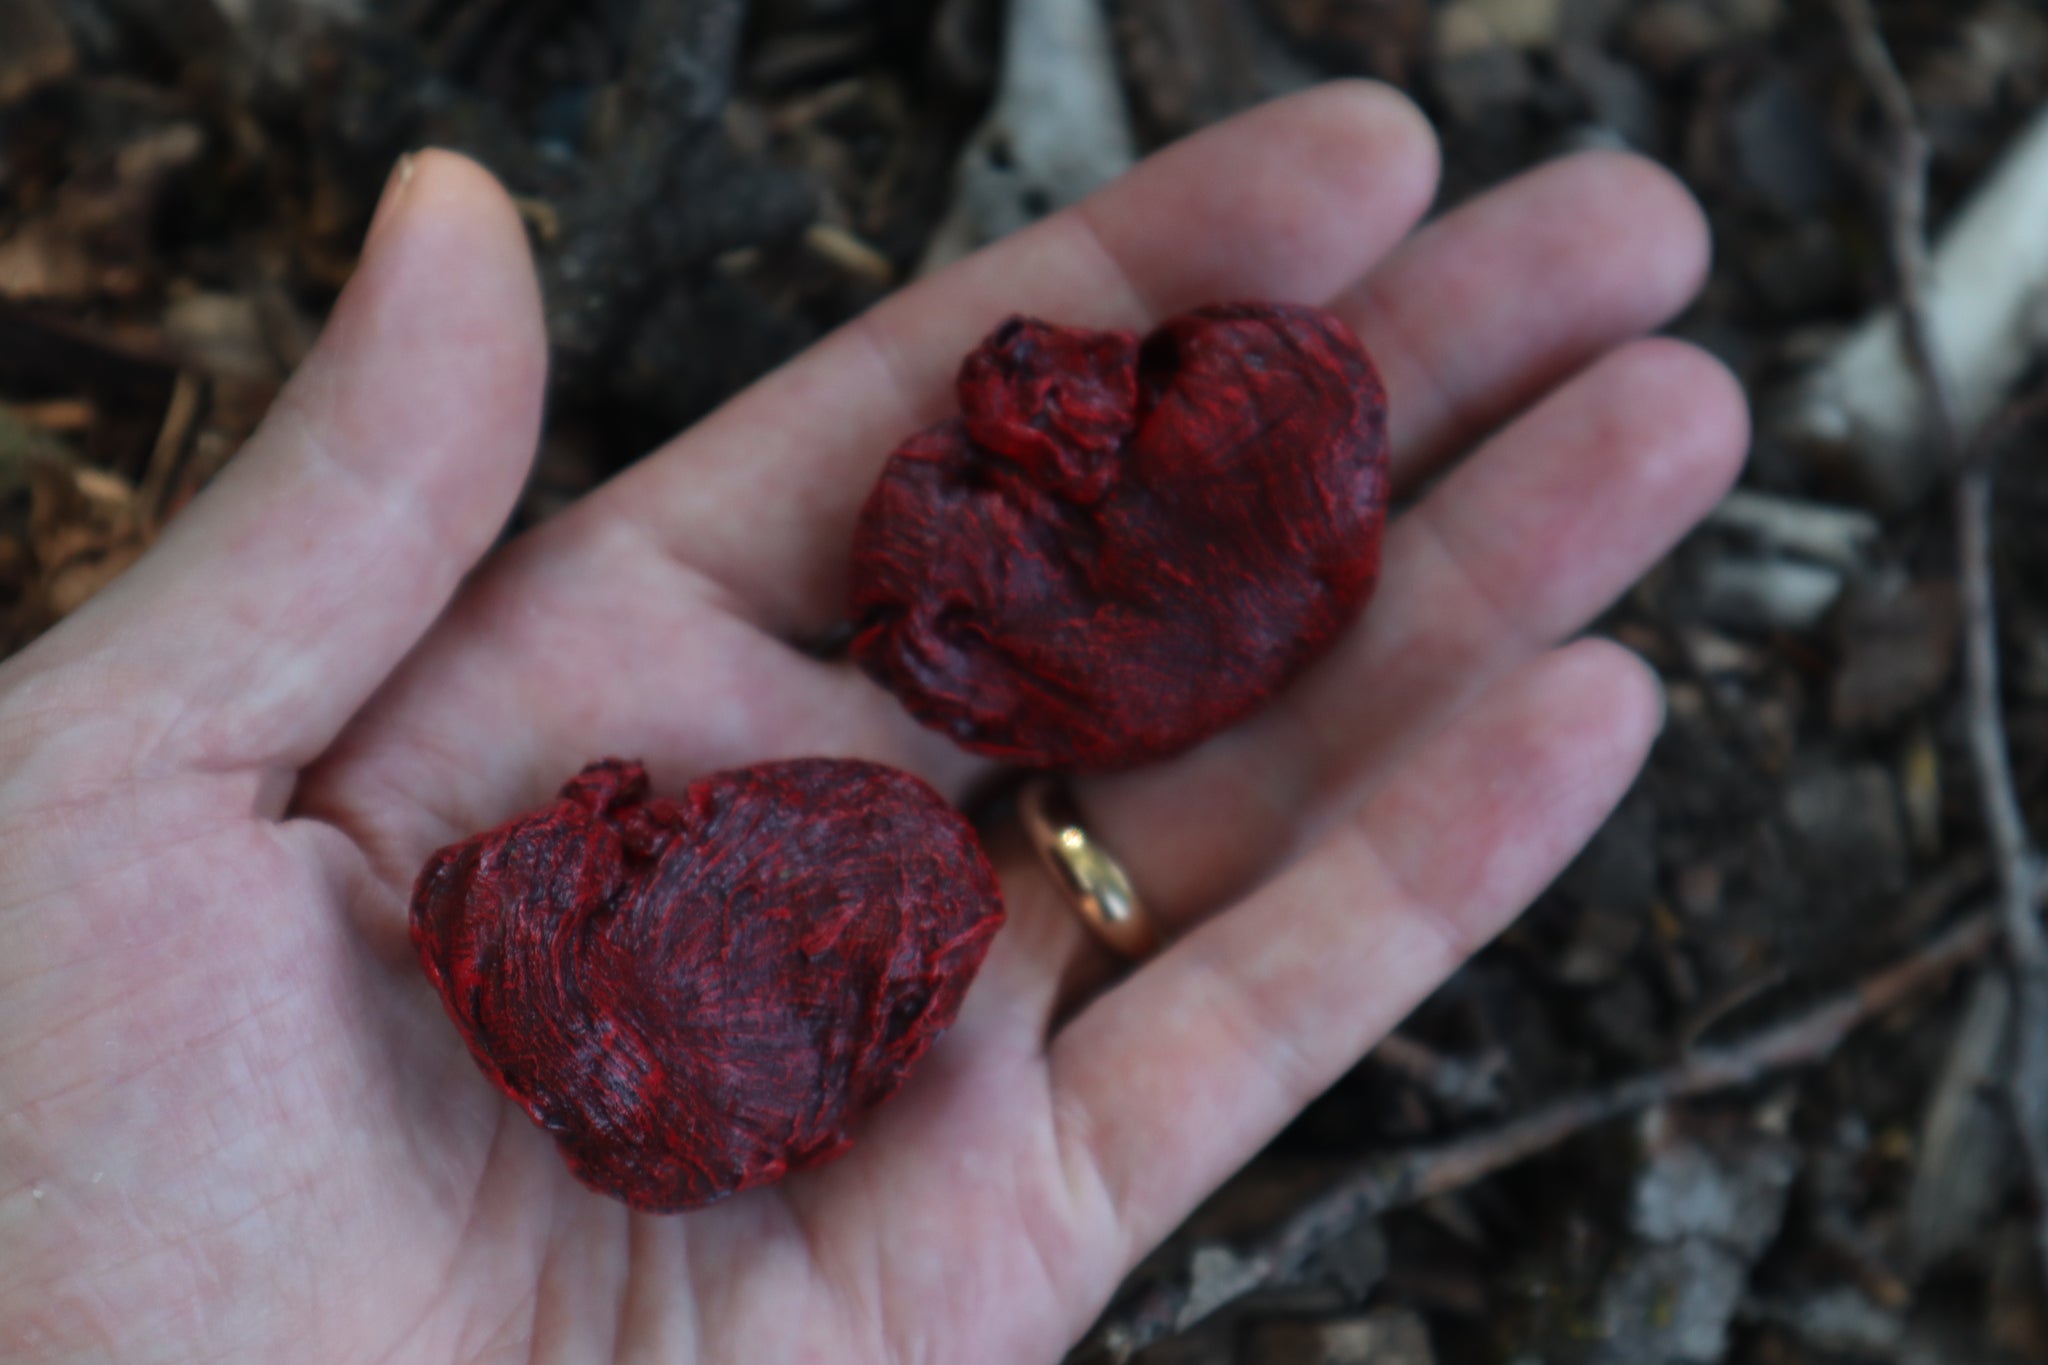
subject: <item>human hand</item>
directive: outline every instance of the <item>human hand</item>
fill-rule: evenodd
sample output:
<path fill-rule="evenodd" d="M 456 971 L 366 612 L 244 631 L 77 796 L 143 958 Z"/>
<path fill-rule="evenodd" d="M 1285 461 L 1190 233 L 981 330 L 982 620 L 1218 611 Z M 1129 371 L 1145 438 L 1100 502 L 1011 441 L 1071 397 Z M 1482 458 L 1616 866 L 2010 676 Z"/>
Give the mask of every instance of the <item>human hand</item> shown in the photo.
<path fill-rule="evenodd" d="M 1408 236 L 1434 190 L 1435 150 L 1416 113 L 1385 89 L 1342 84 L 1262 108 L 1166 151 L 1094 198 L 888 300 L 474 572 L 514 501 L 537 437 L 545 344 L 524 237 L 503 192 L 460 158 L 424 153 L 392 188 L 327 333 L 248 448 L 131 574 L 0 671 L 0 1351 L 12 1358 L 1046 1362 L 1082 1332 L 1132 1263 L 1550 881 L 1626 788 L 1659 724 L 1655 681 L 1623 650 L 1594 640 L 1562 645 L 1708 509 L 1734 475 L 1747 437 L 1741 393 L 1718 365 L 1678 342 L 1630 340 L 1682 307 L 1705 268 L 1701 216 L 1672 179 L 1640 160 L 1596 153 L 1541 168 Z M 417 966 L 405 933 L 410 880 L 431 849 L 537 804 L 591 757 L 638 755 L 670 791 L 702 771 L 789 755 L 854 754 L 914 770 L 955 796 L 985 772 L 856 673 L 791 647 L 836 621 L 853 515 L 893 443 L 947 411 L 957 358 L 1007 312 L 1130 328 L 1201 302 L 1242 296 L 1325 302 L 1358 330 L 1390 389 L 1396 485 L 1417 499 L 1389 528 L 1380 594 L 1339 647 L 1262 715 L 1169 764 L 1076 786 L 1092 831 L 1120 855 L 1176 941 L 1119 982 L 1012 831 L 991 836 L 1011 915 L 955 1026 L 840 1161 L 686 1216 L 641 1216 L 574 1183 L 549 1140 L 480 1075 Z"/>

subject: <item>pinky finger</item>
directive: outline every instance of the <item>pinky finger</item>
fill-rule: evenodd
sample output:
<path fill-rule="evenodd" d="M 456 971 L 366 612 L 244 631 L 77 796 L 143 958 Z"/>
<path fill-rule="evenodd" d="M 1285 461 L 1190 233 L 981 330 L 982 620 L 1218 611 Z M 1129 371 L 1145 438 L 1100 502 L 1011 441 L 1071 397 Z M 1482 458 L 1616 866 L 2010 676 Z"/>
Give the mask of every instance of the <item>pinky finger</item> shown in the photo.
<path fill-rule="evenodd" d="M 1078 1015 L 1052 1042 L 1053 1094 L 1072 1163 L 1095 1174 L 1133 1262 L 1533 899 L 1591 835 L 1627 789 L 1661 723 L 1657 685 L 1641 662 L 1612 644 L 1589 640 L 1552 652 L 1509 677 L 1413 754 L 1378 791 L 1288 870 L 1230 911 L 1205 924 Z"/>

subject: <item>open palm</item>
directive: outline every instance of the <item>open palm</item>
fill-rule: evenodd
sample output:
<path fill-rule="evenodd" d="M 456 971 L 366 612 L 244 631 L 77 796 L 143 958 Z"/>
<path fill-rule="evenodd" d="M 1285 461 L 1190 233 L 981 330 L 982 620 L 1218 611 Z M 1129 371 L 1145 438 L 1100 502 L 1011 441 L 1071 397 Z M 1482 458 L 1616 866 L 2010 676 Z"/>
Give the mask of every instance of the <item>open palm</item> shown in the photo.
<path fill-rule="evenodd" d="M 1560 646 L 1707 509 L 1734 473 L 1746 435 L 1741 396 L 1717 365 L 1679 343 L 1630 340 L 1682 306 L 1704 269 L 1704 228 L 1684 192 L 1647 162 L 1597 153 L 1550 165 L 1409 235 L 1434 191 L 1432 139 L 1410 107 L 1385 89 L 1346 84 L 1270 105 L 1165 152 L 1095 198 L 888 300 L 589 498 L 480 564 L 520 486 L 538 429 L 544 342 L 522 232 L 502 192 L 469 162 L 426 153 L 395 181 L 328 333 L 250 447 L 130 576 L 0 671 L 0 1355 L 89 1359 L 1035 1362 L 1057 1358 L 1141 1254 L 1544 886 L 1625 789 L 1659 724 L 1655 683 L 1625 652 L 1593 640 Z M 1346 317 L 1379 361 L 1391 395 L 1397 484 L 1416 499 L 1389 531 L 1381 596 L 1338 649 L 1261 716 L 1168 765 L 1079 787 L 1081 805 L 1176 935 L 1163 955 L 1116 981 L 1011 832 L 991 836 L 1011 914 L 957 1024 L 839 1162 L 686 1216 L 640 1216 L 573 1183 L 547 1138 L 478 1074 L 413 960 L 404 929 L 409 880 L 430 849 L 534 805 L 588 758 L 637 755 L 669 791 L 706 770 L 789 755 L 859 755 L 915 770 L 956 796 L 984 772 L 853 671 L 795 648 L 838 619 L 853 515 L 893 442 L 947 412 L 956 358 L 1006 313 L 1133 328 L 1197 303 L 1248 296 L 1317 301 Z"/>

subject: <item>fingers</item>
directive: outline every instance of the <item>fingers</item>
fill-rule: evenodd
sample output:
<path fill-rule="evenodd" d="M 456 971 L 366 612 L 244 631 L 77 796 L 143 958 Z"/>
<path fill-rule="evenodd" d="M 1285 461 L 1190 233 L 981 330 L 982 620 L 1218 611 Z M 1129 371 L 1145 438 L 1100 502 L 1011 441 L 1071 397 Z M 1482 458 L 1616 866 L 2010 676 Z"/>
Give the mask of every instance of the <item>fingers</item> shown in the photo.
<path fill-rule="evenodd" d="M 1123 862 L 1147 904 L 1171 934 L 1183 931 L 1265 878 L 1393 770 L 1405 753 L 1496 679 L 1581 628 L 1673 545 L 1720 497 L 1739 469 L 1748 434 L 1741 389 L 1717 362 L 1681 342 L 1636 342 L 1601 361 L 1504 429 L 1388 528 L 1381 591 L 1339 646 L 1261 714 L 1166 765 L 1076 786 L 1087 828 Z M 1038 1028 L 1101 977 L 1109 965 L 1027 855 L 1005 887 L 1013 921 L 987 967 Z"/>
<path fill-rule="evenodd" d="M 1558 872 L 1625 792 L 1661 722 L 1656 682 L 1638 660 L 1606 642 L 1585 641 L 1531 663 L 1416 751 L 1372 797 L 1324 835 L 1309 855 L 1243 904 L 1205 924 L 1090 1006 L 1055 1037 L 1050 1054 L 1054 1104 L 1072 1160 L 1091 1168 L 1134 1261 L 1533 898 Z"/>
<path fill-rule="evenodd" d="M 1704 215 L 1683 184 L 1656 163 L 1633 155 L 1594 151 L 1536 168 L 1426 227 L 1329 306 L 1351 324 L 1376 359 L 1389 392 L 1390 433 L 1397 485 L 1409 485 L 1614 344 L 1664 325 L 1690 301 L 1706 277 L 1710 246 Z"/>
<path fill-rule="evenodd" d="M 1587 624 L 1718 502 L 1738 471 L 1747 443 L 1746 407 L 1739 385 L 1717 362 L 1681 342 L 1639 341 L 1594 365 L 1492 439 L 1389 528 L 1379 593 L 1353 632 L 1267 711 L 1169 765 L 1087 785 L 1079 795 L 1096 832 L 1123 857 L 1150 902 L 1174 925 L 1230 901 L 1393 761 L 1489 682 Z"/>
<path fill-rule="evenodd" d="M 1642 158 L 1594 152 L 1541 168 L 1445 217 L 1365 273 L 1418 211 L 1432 182 L 1433 151 L 1405 103 L 1370 86 L 1338 86 L 1267 106 L 1168 150 L 1086 204 L 900 295 L 754 389 L 600 496 L 613 514 L 648 519 L 677 556 L 727 586 L 763 625 L 782 632 L 819 630 L 843 611 L 845 554 L 853 520 L 886 453 L 909 432 L 948 413 L 958 359 L 1000 316 L 1022 309 L 1076 324 L 1138 326 L 1202 301 L 1257 295 L 1327 302 L 1361 334 L 1389 384 L 1397 476 L 1408 482 L 1620 339 L 1662 324 L 1689 300 L 1707 268 L 1706 228 L 1699 210 L 1676 179 Z M 741 502 L 761 510 L 742 526 L 720 511 Z"/>
<path fill-rule="evenodd" d="M 508 198 L 484 170 L 452 154 L 428 152 L 412 158 L 388 188 L 356 274 L 338 302 L 322 338 L 245 449 L 134 570 L 54 634 L 44 664 L 91 656 L 122 669 L 163 702 L 161 733 L 140 760 L 219 769 L 299 765 L 321 749 L 428 627 L 503 523 L 521 483 L 537 437 L 545 360 L 538 296 L 522 227 Z"/>
<path fill-rule="evenodd" d="M 1432 134 L 1410 103 L 1382 87 L 1346 82 L 1267 105 L 1165 150 L 1087 201 L 905 290 L 821 343 L 597 496 L 607 513 L 649 525 L 678 558 L 725 587 L 766 627 L 784 633 L 823 629 L 843 614 L 845 562 L 855 515 L 889 451 L 907 435 L 950 411 L 953 377 L 962 355 L 1003 317 L 1019 310 L 1075 325 L 1142 328 L 1166 314 L 1207 301 L 1243 296 L 1321 302 L 1353 280 L 1409 230 L 1433 194 L 1436 163 Z"/>

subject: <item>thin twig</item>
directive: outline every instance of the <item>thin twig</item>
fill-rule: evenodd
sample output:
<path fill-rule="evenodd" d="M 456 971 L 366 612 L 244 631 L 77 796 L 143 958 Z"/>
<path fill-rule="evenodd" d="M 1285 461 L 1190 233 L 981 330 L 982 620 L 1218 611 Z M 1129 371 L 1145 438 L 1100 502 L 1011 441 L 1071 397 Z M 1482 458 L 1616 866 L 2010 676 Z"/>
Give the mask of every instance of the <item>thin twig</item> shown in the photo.
<path fill-rule="evenodd" d="M 2003 931 L 2015 988 L 2015 1045 L 2007 1092 L 2037 1204 L 2036 1234 L 2038 1270 L 2048 1286 L 2048 943 L 2036 909 L 2040 864 L 2026 829 L 2013 778 L 2001 704 L 1991 518 L 1993 473 L 1990 442 L 1972 447 L 1962 428 L 1954 383 L 1930 326 L 1927 299 L 1926 189 L 1929 153 L 1907 86 L 1880 33 L 1869 0 L 1834 0 L 1857 68 L 1881 110 L 1893 145 L 1885 173 L 1888 233 L 1898 316 L 1909 356 L 1925 391 L 1932 437 L 1953 481 L 1963 638 L 1965 715 L 1980 797 L 1998 870 Z"/>
<path fill-rule="evenodd" d="M 1558 1100 L 1498 1127 L 1442 1144 L 1364 1160 L 1242 1253 L 1198 1248 L 1187 1269 L 1146 1289 L 1112 1314 L 1081 1351 L 1081 1356 L 1123 1362 L 1148 1345 L 1187 1328 L 1244 1294 L 1289 1281 L 1315 1252 L 1361 1222 L 1409 1204 L 1455 1190 L 1561 1143 L 1586 1129 L 1656 1104 L 1746 1085 L 1773 1073 L 1824 1062 L 1855 1028 L 1939 983 L 1958 967 L 1985 954 L 1999 939 L 1999 921 L 1989 910 L 1970 915 L 1907 957 L 1781 1024 L 1767 1027 L 1731 1043 L 1700 1048 L 1676 1065 Z"/>
<path fill-rule="evenodd" d="M 1382 1039 L 1373 1052 L 1374 1060 L 1409 1078 L 1442 1104 L 1459 1113 L 1469 1115 L 1504 1108 L 1502 1078 L 1509 1060 L 1504 1050 L 1493 1047 L 1474 1057 L 1449 1056 L 1397 1032 Z"/>
<path fill-rule="evenodd" d="M 1931 435 L 1940 451 L 1953 460 L 1959 457 L 1963 439 L 1955 387 L 1930 329 L 1926 296 L 1929 269 L 1925 229 L 1927 172 L 1930 158 L 1929 144 L 1916 116 L 1909 91 L 1878 28 L 1869 0 L 1834 0 L 1856 67 L 1878 104 L 1892 140 L 1891 155 L 1881 169 L 1886 201 L 1886 236 L 1902 333 L 1911 359 L 1927 391 Z"/>

